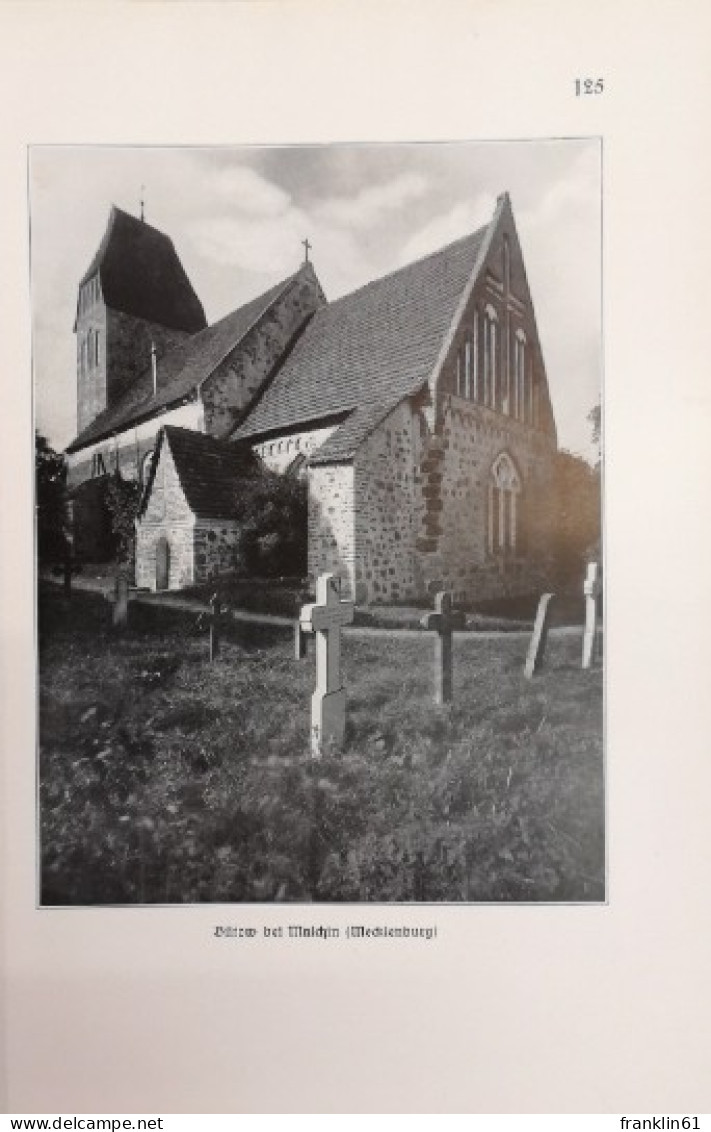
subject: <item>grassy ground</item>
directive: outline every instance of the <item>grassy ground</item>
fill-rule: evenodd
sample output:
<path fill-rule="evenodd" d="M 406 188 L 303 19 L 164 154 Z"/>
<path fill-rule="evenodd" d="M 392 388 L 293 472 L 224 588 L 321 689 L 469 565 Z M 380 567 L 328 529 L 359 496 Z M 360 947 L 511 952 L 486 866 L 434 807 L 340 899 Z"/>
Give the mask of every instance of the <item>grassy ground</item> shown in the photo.
<path fill-rule="evenodd" d="M 42 903 L 63 904 L 302 900 L 453 901 L 584 901 L 604 899 L 604 848 L 601 671 L 581 672 L 578 637 L 550 638 L 547 669 L 530 683 L 522 678 L 526 639 L 467 640 L 455 645 L 455 704 L 447 710 L 431 703 L 431 639 L 345 639 L 342 656 L 349 701 L 346 748 L 315 761 L 308 757 L 309 700 L 314 680 L 314 656 L 297 663 L 289 633 L 243 626 L 224 644 L 218 661 L 208 665 L 206 636 L 189 621 L 134 607 L 131 631 L 119 637 L 108 632 L 106 604 L 94 597 L 75 594 L 68 609 L 58 593 L 44 592 L 40 603 L 40 768 Z"/>

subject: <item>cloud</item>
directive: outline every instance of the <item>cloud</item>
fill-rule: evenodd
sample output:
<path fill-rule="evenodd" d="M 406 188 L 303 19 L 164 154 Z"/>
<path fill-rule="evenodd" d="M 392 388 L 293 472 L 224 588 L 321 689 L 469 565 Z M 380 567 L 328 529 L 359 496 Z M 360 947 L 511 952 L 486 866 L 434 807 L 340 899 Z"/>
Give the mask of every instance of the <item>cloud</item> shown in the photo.
<path fill-rule="evenodd" d="M 482 194 L 470 201 L 459 201 L 446 213 L 437 215 L 417 231 L 403 244 L 399 258 L 402 265 L 422 257 L 474 231 L 490 221 L 493 215 L 496 203 L 493 197 Z"/>
<path fill-rule="evenodd" d="M 233 166 L 211 174 L 210 182 L 215 194 L 221 198 L 229 199 L 237 210 L 258 217 L 276 217 L 287 211 L 292 201 L 286 192 L 254 170 L 246 166 Z"/>
<path fill-rule="evenodd" d="M 387 182 L 371 187 L 363 189 L 354 196 L 326 198 L 316 203 L 314 211 L 328 221 L 337 225 L 360 228 L 366 228 L 383 221 L 389 214 L 402 208 L 407 204 L 422 198 L 427 194 L 429 187 L 428 180 L 421 174 L 412 172 L 403 174 Z"/>

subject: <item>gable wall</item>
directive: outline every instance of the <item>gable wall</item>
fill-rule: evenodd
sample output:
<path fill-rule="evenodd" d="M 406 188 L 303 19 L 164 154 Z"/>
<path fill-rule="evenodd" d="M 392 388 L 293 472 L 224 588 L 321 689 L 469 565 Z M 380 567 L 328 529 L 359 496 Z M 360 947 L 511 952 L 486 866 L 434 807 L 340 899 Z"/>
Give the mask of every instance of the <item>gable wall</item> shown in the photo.
<path fill-rule="evenodd" d="M 306 275 L 295 281 L 248 333 L 238 346 L 202 385 L 201 394 L 205 409 L 206 432 L 217 437 L 226 437 L 235 427 L 243 413 L 267 378 L 297 332 L 323 300 L 315 275 Z"/>
<path fill-rule="evenodd" d="M 186 501 L 169 447 L 164 442 L 146 510 L 136 525 L 136 586 L 152 590 L 156 589 L 156 544 L 161 536 L 167 537 L 170 545 L 169 588 L 180 588 L 191 583 L 194 575 L 194 534 L 195 518 Z"/>

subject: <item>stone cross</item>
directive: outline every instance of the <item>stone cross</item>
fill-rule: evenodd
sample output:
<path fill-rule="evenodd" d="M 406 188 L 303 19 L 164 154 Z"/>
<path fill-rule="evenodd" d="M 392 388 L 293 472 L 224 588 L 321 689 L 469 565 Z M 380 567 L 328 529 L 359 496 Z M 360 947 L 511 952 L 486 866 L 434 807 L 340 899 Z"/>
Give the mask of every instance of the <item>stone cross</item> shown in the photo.
<path fill-rule="evenodd" d="M 316 602 L 302 607 L 299 621 L 301 633 L 316 633 L 316 688 L 312 698 L 311 726 L 312 754 L 317 757 L 325 747 L 342 745 L 345 733 L 345 690 L 342 686 L 340 670 L 340 633 L 343 626 L 353 621 L 355 608 L 353 602 L 340 601 L 340 581 L 335 575 L 328 573 L 319 576 L 316 589 Z"/>
<path fill-rule="evenodd" d="M 585 622 L 583 638 L 582 663 L 582 668 L 586 669 L 590 667 L 594 657 L 598 633 L 597 598 L 600 591 L 600 585 L 598 577 L 598 565 L 595 561 L 587 565 L 587 572 L 583 587 L 585 598 Z"/>
<path fill-rule="evenodd" d="M 534 674 L 542 666 L 547 641 L 549 604 L 555 595 L 551 593 L 544 593 L 539 600 L 533 631 L 524 668 L 524 675 L 530 680 Z"/>
<path fill-rule="evenodd" d="M 438 592 L 435 598 L 435 612 L 427 614 L 420 619 L 423 628 L 436 631 L 434 668 L 435 690 L 435 702 L 439 704 L 449 703 L 452 699 L 453 678 L 452 649 L 452 634 L 454 629 L 464 629 L 466 622 L 465 613 L 452 610 L 452 593 L 447 591 Z"/>
<path fill-rule="evenodd" d="M 115 594 L 113 608 L 112 620 L 113 628 L 119 630 L 126 628 L 128 624 L 129 592 L 129 586 L 126 577 L 118 576 L 115 582 Z"/>

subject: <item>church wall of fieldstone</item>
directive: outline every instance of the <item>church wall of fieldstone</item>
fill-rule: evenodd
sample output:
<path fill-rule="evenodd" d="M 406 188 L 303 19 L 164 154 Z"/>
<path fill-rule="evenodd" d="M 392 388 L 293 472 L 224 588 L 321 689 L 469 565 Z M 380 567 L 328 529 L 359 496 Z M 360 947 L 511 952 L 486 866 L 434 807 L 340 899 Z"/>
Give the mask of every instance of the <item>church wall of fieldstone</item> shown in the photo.
<path fill-rule="evenodd" d="M 353 598 L 355 594 L 355 534 L 354 511 L 354 470 L 352 464 L 336 464 L 308 468 L 308 565 L 309 579 L 313 585 L 318 574 L 329 572 L 336 574 L 342 580 L 342 597 Z"/>
<path fill-rule="evenodd" d="M 430 595 L 442 588 L 451 589 L 458 601 L 472 601 L 532 593 L 543 584 L 547 543 L 553 518 L 549 505 L 555 445 L 550 435 L 464 399 L 447 395 L 442 398 L 435 434 L 429 438 L 420 466 L 421 492 L 418 513 L 417 568 L 419 593 Z M 521 479 L 523 491 L 518 504 L 521 510 L 521 537 L 526 526 L 526 544 L 504 557 L 492 554 L 489 545 L 489 486 L 493 461 L 504 451 L 512 458 Z"/>
<path fill-rule="evenodd" d="M 319 285 L 313 271 L 299 275 L 246 335 L 203 384 L 201 393 L 205 409 L 205 425 L 207 433 L 220 438 L 227 437 L 237 424 L 243 413 L 287 349 L 294 336 L 323 301 Z"/>
<path fill-rule="evenodd" d="M 354 459 L 354 472 L 356 513 L 355 528 L 356 554 L 355 558 L 356 598 L 358 602 L 396 602 L 417 596 L 415 549 L 419 509 L 419 486 L 417 478 L 420 445 L 418 420 L 406 400 L 384 420 L 359 448 Z"/>
<path fill-rule="evenodd" d="M 107 333 L 107 312 L 103 303 L 97 301 L 78 317 L 76 330 L 77 376 L 77 433 L 88 426 L 107 406 L 107 380 L 106 357 Z M 99 356 L 98 365 L 94 363 L 93 357 L 89 357 L 86 348 L 87 338 L 90 332 L 99 336 Z"/>
<path fill-rule="evenodd" d="M 194 551 L 194 561 L 193 582 L 198 583 L 205 582 L 240 569 L 242 562 L 239 547 L 239 524 L 233 520 L 214 520 L 198 518 L 195 522 L 193 543 Z"/>

